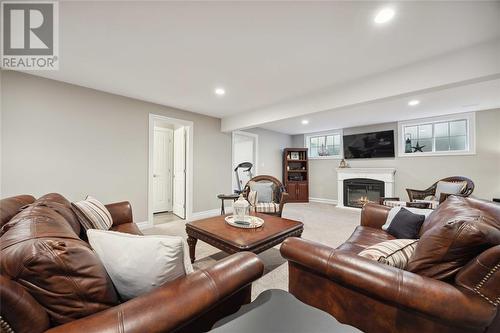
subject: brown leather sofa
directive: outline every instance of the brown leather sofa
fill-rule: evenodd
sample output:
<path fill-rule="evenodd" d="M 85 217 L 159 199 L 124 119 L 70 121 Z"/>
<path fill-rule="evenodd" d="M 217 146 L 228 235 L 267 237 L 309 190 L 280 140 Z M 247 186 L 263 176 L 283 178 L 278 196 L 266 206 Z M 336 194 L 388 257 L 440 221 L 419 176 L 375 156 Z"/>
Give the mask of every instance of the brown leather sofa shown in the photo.
<path fill-rule="evenodd" d="M 366 204 L 361 212 L 361 223 L 347 241 L 336 249 L 302 239 L 289 238 L 282 244 L 281 253 L 289 262 L 289 291 L 303 302 L 330 313 L 341 322 L 354 326 L 366 332 L 412 332 L 419 333 L 428 332 L 451 333 L 500 332 L 500 245 L 489 247 L 463 267 L 451 279 L 445 282 L 378 263 L 357 255 L 361 251 L 367 247 L 394 238 L 381 229 L 390 208 L 374 204 Z M 426 220 L 420 234 L 436 225 L 446 223 L 455 216 L 482 214 L 495 219 L 498 227 L 500 226 L 500 205 L 494 203 L 471 198 L 451 197 Z"/>
<path fill-rule="evenodd" d="M 242 305 L 250 302 L 251 282 L 263 275 L 263 263 L 252 253 L 239 253 L 222 260 L 207 269 L 199 270 L 164 285 L 149 293 L 125 302 L 121 302 L 101 263 L 85 241 L 85 235 L 68 201 L 59 194 L 50 194 L 37 199 L 26 195 L 0 200 L 0 269 L 1 332 L 33 333 L 42 332 L 142 332 L 200 332 L 209 330 L 216 321 L 238 310 Z M 131 207 L 128 201 L 106 205 L 113 218 L 112 230 L 135 234 L 142 234 L 133 222 Z"/>

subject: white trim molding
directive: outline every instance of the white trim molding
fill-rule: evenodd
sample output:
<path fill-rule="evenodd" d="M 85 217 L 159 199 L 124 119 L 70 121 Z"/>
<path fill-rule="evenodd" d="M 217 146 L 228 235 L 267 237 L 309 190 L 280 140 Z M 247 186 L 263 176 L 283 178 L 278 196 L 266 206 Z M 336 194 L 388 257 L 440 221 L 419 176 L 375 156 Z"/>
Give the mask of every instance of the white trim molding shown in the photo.
<path fill-rule="evenodd" d="M 321 198 L 309 197 L 309 202 L 321 203 L 328 204 L 337 205 L 337 200 L 333 199 L 331 199 Z"/>
<path fill-rule="evenodd" d="M 398 145 L 398 157 L 408 157 L 431 156 L 469 155 L 473 155 L 476 154 L 476 137 L 475 112 L 470 112 L 468 113 L 464 113 L 418 119 L 407 121 L 402 121 L 398 122 L 398 135 L 397 139 Z M 467 124 L 467 135 L 466 150 L 437 151 L 427 152 L 423 152 L 405 153 L 405 146 L 404 127 L 439 123 L 444 122 L 458 121 L 459 120 L 465 120 Z M 434 141 L 434 134 L 432 140 Z M 434 149 L 434 142 L 433 147 Z"/>
<path fill-rule="evenodd" d="M 344 207 L 344 180 L 356 178 L 362 178 L 378 180 L 383 181 L 385 185 L 384 188 L 384 196 L 389 197 L 394 197 L 394 184 L 396 168 L 337 168 L 338 190 L 338 198 L 337 207 Z"/>

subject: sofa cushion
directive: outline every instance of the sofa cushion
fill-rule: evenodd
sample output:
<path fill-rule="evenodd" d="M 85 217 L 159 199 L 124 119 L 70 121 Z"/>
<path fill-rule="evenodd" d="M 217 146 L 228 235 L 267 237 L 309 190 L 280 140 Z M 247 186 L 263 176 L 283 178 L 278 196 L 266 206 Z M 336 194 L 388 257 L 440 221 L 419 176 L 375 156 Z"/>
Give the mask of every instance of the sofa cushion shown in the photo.
<path fill-rule="evenodd" d="M 485 201 L 477 199 L 460 197 L 461 196 L 450 196 L 428 216 L 424 222 L 420 231 L 420 235 L 421 235 L 432 228 L 437 225 L 443 225 L 456 216 L 468 217 L 474 217 L 483 214 L 485 214 L 498 220 L 500 220 L 500 206 L 493 203 L 489 204 L 485 204 Z M 489 207 L 492 205 L 497 207 L 496 209 Z"/>
<path fill-rule="evenodd" d="M 193 272 L 186 241 L 181 236 L 152 235 L 148 236 L 134 235 L 119 232 L 89 229 L 87 233 L 90 244 L 103 263 L 117 290 L 123 300 L 131 299 L 146 293 L 164 284 L 177 278 Z"/>
<path fill-rule="evenodd" d="M 44 205 L 33 205 L 25 209 L 14 217 L 8 224 L 8 228 L 0 238 L 0 266 L 2 273 L 23 286 L 47 312 L 53 325 L 64 323 L 99 312 L 117 304 L 118 298 L 110 279 L 96 255 L 84 241 L 80 240 L 70 225 L 61 214 Z"/>
<path fill-rule="evenodd" d="M 396 238 L 401 239 L 417 239 L 419 234 L 420 229 L 425 219 L 425 215 L 416 214 L 402 207 L 395 216 L 387 230 L 387 232 Z"/>
<path fill-rule="evenodd" d="M 32 203 L 36 200 L 32 195 L 18 195 L 20 196 L 11 197 L 0 200 L 0 228 L 14 217 L 19 212 L 22 207 Z"/>
<path fill-rule="evenodd" d="M 396 239 L 379 243 L 371 246 L 360 252 L 359 255 L 384 264 L 402 269 L 405 269 L 410 259 L 414 252 L 418 242 L 416 239 Z"/>
<path fill-rule="evenodd" d="M 77 235 L 79 235 L 81 230 L 81 226 L 77 216 L 72 207 L 70 202 L 66 198 L 60 194 L 56 193 L 50 193 L 44 195 L 36 200 L 32 205 L 39 206 L 43 206 L 48 207 L 63 216 L 65 221 L 70 225 Z"/>
<path fill-rule="evenodd" d="M 355 230 L 348 240 L 337 248 L 337 249 L 350 252 L 357 254 L 366 248 L 384 241 L 395 239 L 393 236 L 382 230 L 377 228 L 373 228 L 364 226 L 357 226 Z"/>
<path fill-rule="evenodd" d="M 275 213 L 279 212 L 280 204 L 272 202 L 268 202 L 270 203 L 257 203 L 255 207 L 255 211 L 261 213 Z"/>
<path fill-rule="evenodd" d="M 496 245 L 500 245 L 500 226 L 499 222 L 488 216 L 479 213 L 477 216 L 456 216 L 449 219 L 443 224 L 439 224 L 424 233 L 421 237 L 414 254 L 410 260 L 408 266 L 408 270 L 417 274 L 437 279 L 445 280 L 451 278 L 465 265 L 475 257 L 487 249 Z"/>

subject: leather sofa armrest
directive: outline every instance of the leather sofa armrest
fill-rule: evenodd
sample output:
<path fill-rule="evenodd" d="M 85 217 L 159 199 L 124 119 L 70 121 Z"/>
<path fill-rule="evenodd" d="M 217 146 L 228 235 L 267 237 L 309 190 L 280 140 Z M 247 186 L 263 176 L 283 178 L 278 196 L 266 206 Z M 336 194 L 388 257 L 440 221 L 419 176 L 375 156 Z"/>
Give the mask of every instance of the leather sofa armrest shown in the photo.
<path fill-rule="evenodd" d="M 381 205 L 372 203 L 368 203 L 363 206 L 361 213 L 361 226 L 365 226 L 380 229 L 385 223 L 389 212 L 391 208 L 386 206 Z"/>
<path fill-rule="evenodd" d="M 232 255 L 216 263 L 209 268 L 196 271 L 184 277 L 177 279 L 158 288 L 149 293 L 130 300 L 122 304 L 90 316 L 54 328 L 46 332 L 55 333 L 75 333 L 80 332 L 91 333 L 116 331 L 129 333 L 156 332 L 168 332 L 183 327 L 213 308 L 253 282 L 263 274 L 263 263 L 255 254 L 244 252 Z"/>
<path fill-rule="evenodd" d="M 0 297 L 1 303 L 0 310 L 0 314 L 3 320 L 9 325 L 13 332 L 22 333 L 36 333 L 45 331 L 49 326 L 49 318 L 44 308 L 18 283 L 3 275 L 0 275 Z M 3 327 L 0 331 L 4 332 Z"/>
<path fill-rule="evenodd" d="M 113 226 L 114 226 L 126 223 L 133 223 L 133 218 L 131 204 L 127 201 L 115 203 L 105 205 L 112 217 L 113 221 Z"/>
<path fill-rule="evenodd" d="M 490 324 L 496 314 L 496 308 L 467 290 L 459 288 L 444 282 L 422 276 L 376 262 L 352 253 L 336 250 L 320 244 L 298 238 L 288 238 L 281 247 L 281 253 L 286 259 L 330 280 L 346 287 L 397 307 L 402 307 L 432 317 L 452 323 L 472 327 L 485 327 Z"/>

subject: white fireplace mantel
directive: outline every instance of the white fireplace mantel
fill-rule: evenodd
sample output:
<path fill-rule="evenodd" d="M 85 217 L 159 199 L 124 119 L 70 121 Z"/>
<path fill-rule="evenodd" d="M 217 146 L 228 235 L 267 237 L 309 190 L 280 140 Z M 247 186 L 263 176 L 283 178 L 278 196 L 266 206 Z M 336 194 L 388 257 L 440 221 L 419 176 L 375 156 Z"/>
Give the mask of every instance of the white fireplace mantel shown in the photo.
<path fill-rule="evenodd" d="M 384 188 L 385 196 L 390 197 L 394 196 L 394 183 L 396 168 L 337 168 L 338 192 L 338 200 L 337 207 L 344 207 L 344 180 L 348 179 L 359 178 L 373 179 L 376 180 L 383 181 L 385 185 Z"/>

